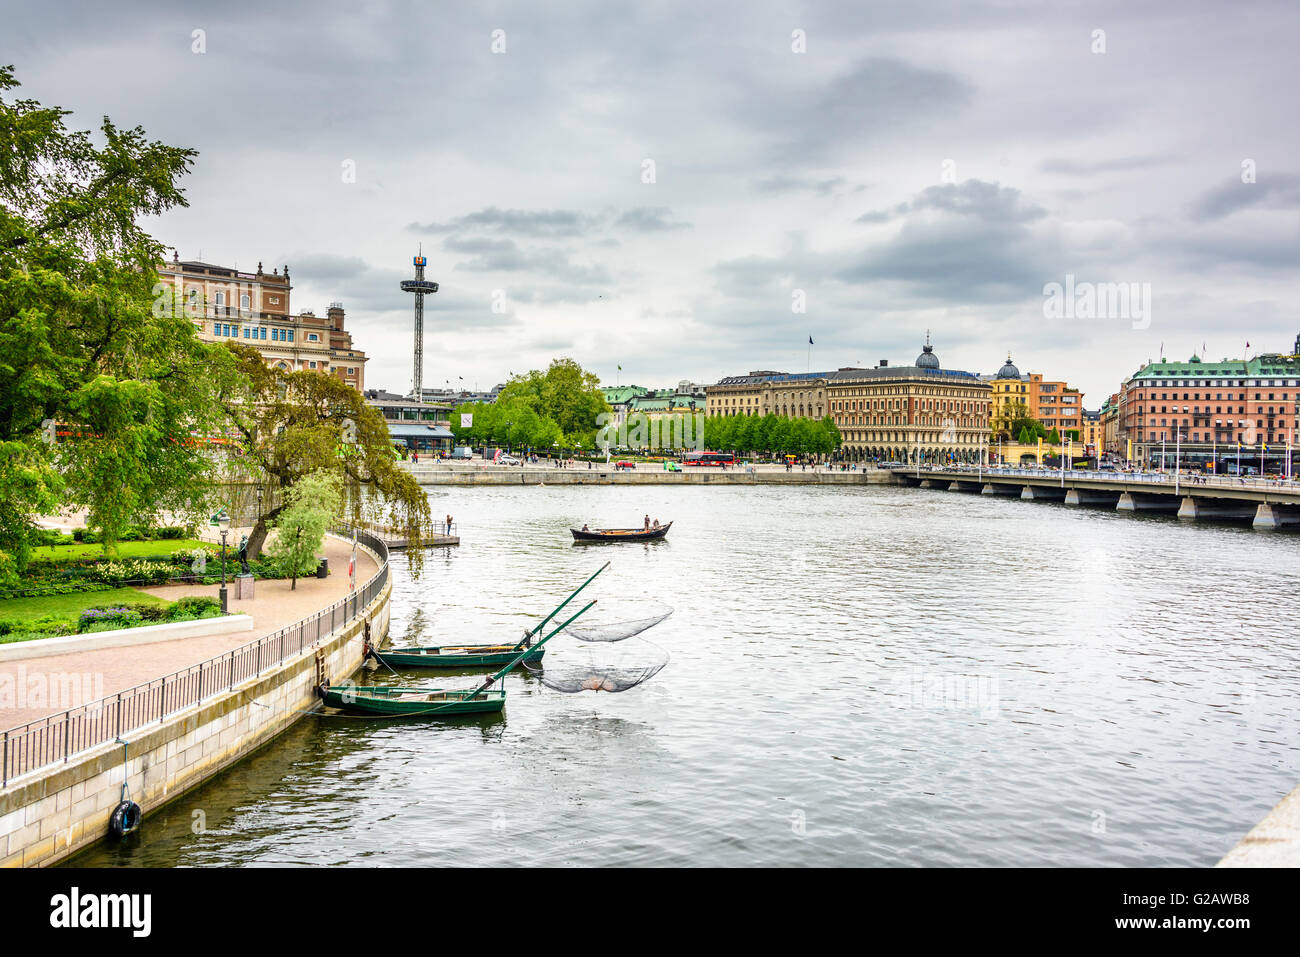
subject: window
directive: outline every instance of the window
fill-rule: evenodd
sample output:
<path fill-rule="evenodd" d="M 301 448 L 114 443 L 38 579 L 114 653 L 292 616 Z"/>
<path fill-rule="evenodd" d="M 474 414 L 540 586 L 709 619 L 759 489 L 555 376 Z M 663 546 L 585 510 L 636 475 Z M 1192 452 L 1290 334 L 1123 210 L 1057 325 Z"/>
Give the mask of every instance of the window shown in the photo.
<path fill-rule="evenodd" d="M 295 334 L 293 330 L 287 330 L 288 341 L 293 343 Z"/>
<path fill-rule="evenodd" d="M 218 309 L 224 306 L 225 302 L 225 293 L 220 291 L 215 293 L 215 304 Z"/>
<path fill-rule="evenodd" d="M 242 311 L 248 311 L 251 306 L 250 296 L 247 294 L 242 294 L 240 297 L 240 307 Z"/>
<path fill-rule="evenodd" d="M 308 337 L 308 341 L 314 342 L 319 341 L 318 335 L 314 333 L 310 333 Z"/>
<path fill-rule="evenodd" d="M 318 364 L 314 361 L 310 361 L 312 362 L 309 362 L 309 368 L 312 369 L 316 369 Z"/>
<path fill-rule="evenodd" d="M 243 327 L 243 338 L 247 339 L 250 338 L 250 327 Z"/>
<path fill-rule="evenodd" d="M 259 336 L 260 339 L 266 339 L 267 335 L 266 328 L 262 326 L 259 330 L 260 335 Z"/>

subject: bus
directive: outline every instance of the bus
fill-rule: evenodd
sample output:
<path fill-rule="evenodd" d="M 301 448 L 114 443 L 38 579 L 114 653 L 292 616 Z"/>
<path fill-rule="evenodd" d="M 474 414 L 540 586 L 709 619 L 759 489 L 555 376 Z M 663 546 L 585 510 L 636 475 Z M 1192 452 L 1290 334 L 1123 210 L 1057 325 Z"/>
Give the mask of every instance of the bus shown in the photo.
<path fill-rule="evenodd" d="M 726 467 L 735 465 L 734 455 L 730 453 L 706 452 L 688 452 L 683 455 L 682 464 L 688 466 L 707 466 Z"/>

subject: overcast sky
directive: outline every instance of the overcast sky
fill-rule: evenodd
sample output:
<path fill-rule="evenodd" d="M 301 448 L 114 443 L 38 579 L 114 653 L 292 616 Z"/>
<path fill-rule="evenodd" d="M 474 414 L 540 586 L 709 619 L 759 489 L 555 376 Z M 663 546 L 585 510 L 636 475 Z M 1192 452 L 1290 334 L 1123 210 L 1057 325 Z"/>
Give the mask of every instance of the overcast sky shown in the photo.
<path fill-rule="evenodd" d="M 15 64 L 23 95 L 74 110 L 73 123 L 90 128 L 104 115 L 201 154 L 185 185 L 191 206 L 158 219 L 154 234 L 186 258 L 250 269 L 290 264 L 296 309 L 344 302 L 356 344 L 370 355 L 367 384 L 402 392 L 411 386 L 412 301 L 398 287 L 420 242 L 441 291 L 426 302 L 425 386 L 488 386 L 565 354 L 613 382 L 659 387 L 764 369 L 799 371 L 818 369 L 914 361 L 928 328 L 943 366 L 993 373 L 1011 351 L 1020 369 L 1070 381 L 1093 409 L 1149 357 L 1240 356 L 1244 349 L 1289 351 L 1300 328 L 1300 108 L 1300 5 L 1293 2 L 1022 3 L 1004 2 L 680 3 L 541 2 L 218 4 L 5 2 L 0 61 Z M 1148 319 L 1045 317 L 1043 286 L 1073 281 L 1150 283 Z"/>

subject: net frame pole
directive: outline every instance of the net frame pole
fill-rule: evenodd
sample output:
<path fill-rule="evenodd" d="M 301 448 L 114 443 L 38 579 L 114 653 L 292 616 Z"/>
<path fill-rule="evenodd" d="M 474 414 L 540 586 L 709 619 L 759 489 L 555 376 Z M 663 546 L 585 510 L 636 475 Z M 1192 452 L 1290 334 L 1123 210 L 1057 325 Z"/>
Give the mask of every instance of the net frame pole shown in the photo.
<path fill-rule="evenodd" d="M 610 566 L 611 562 L 607 562 L 573 592 L 559 605 L 538 625 L 529 631 L 525 635 L 511 650 L 516 651 L 523 647 L 524 643 L 543 630 L 549 622 L 600 574 Z"/>
<path fill-rule="evenodd" d="M 499 671 L 488 678 L 484 683 L 465 698 L 465 700 L 471 700 L 476 697 L 498 680 L 502 678 L 520 662 L 524 659 L 532 655 L 552 638 L 596 604 L 598 600 L 592 600 L 567 620 L 552 631 L 534 646 L 526 649 Z"/>

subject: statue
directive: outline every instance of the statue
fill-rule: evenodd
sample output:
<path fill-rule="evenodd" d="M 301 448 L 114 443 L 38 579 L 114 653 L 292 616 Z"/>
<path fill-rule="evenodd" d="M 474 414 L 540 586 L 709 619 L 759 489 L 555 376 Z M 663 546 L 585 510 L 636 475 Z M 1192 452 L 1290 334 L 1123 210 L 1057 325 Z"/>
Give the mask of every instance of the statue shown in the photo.
<path fill-rule="evenodd" d="M 241 574 L 247 576 L 252 575 L 248 563 L 248 557 L 247 553 L 248 547 L 248 536 L 245 534 L 241 539 L 238 549 L 238 556 L 241 563 Z"/>

